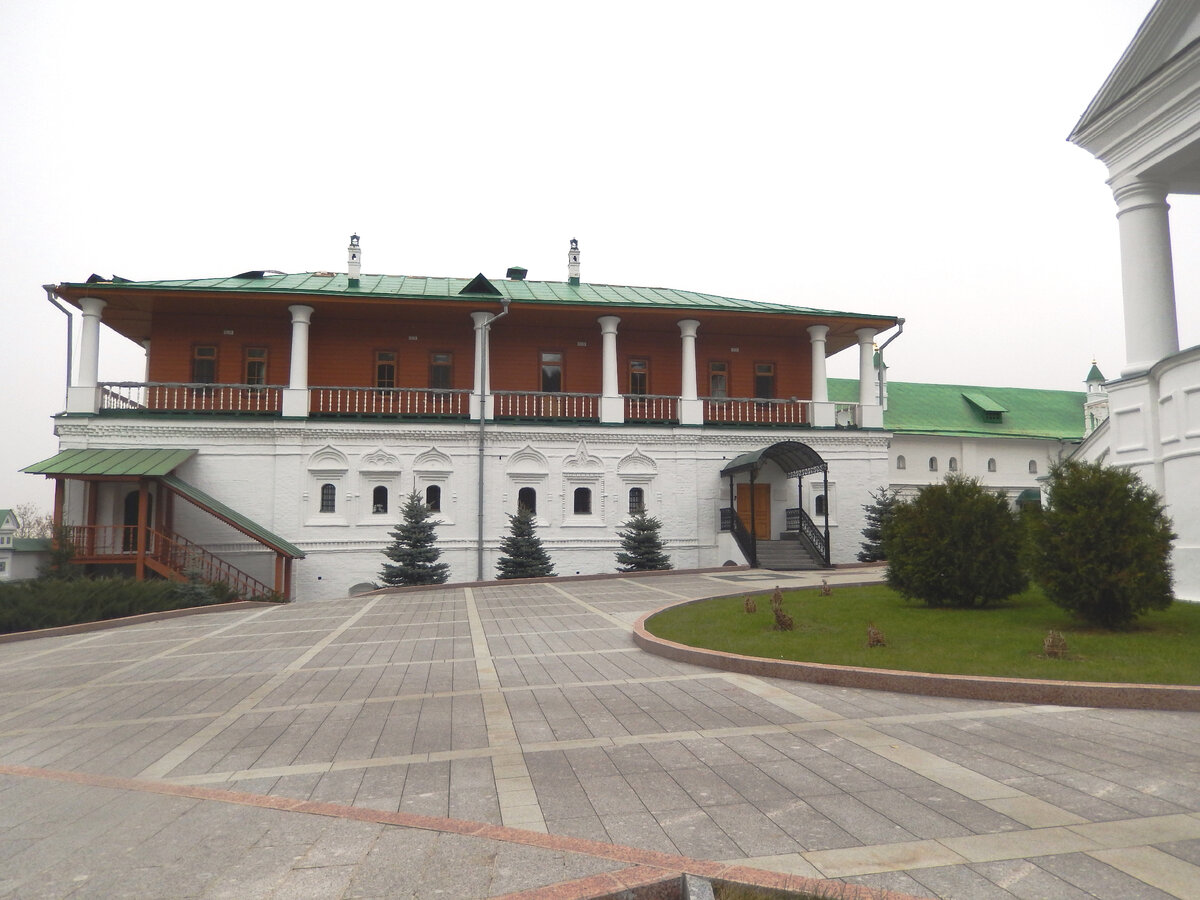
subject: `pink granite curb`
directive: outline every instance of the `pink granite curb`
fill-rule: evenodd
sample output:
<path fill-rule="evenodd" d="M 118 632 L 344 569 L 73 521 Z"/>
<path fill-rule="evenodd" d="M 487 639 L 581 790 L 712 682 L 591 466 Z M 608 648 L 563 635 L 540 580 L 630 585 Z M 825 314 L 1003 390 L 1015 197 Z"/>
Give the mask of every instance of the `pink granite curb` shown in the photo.
<path fill-rule="evenodd" d="M 837 686 L 932 696 L 1029 704 L 1180 711 L 1200 711 L 1200 686 L 1061 681 L 964 675 L 949 675 L 835 665 L 754 657 L 688 646 L 660 638 L 646 631 L 645 623 L 650 617 L 669 609 L 717 598 L 713 597 L 670 604 L 641 617 L 634 626 L 633 639 L 638 646 L 648 652 L 677 661 L 743 674 Z"/>

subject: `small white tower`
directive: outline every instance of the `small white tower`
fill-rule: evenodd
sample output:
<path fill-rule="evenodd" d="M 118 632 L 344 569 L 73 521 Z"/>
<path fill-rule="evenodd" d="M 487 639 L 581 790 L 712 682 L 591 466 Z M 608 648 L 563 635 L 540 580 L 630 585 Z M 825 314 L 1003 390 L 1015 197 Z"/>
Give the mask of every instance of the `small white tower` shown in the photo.
<path fill-rule="evenodd" d="M 351 285 L 357 285 L 360 277 L 361 267 L 360 237 L 356 234 L 352 234 L 348 248 L 348 277 Z"/>
<path fill-rule="evenodd" d="M 1084 437 L 1088 436 L 1109 417 L 1109 408 L 1108 395 L 1103 386 L 1106 379 L 1098 368 L 1094 359 L 1091 368 L 1085 380 L 1087 387 L 1084 411 L 1085 425 Z"/>
<path fill-rule="evenodd" d="M 579 257 L 580 257 L 577 239 L 572 238 L 570 242 L 571 246 L 568 259 L 568 284 L 575 286 L 580 285 L 580 266 Z"/>

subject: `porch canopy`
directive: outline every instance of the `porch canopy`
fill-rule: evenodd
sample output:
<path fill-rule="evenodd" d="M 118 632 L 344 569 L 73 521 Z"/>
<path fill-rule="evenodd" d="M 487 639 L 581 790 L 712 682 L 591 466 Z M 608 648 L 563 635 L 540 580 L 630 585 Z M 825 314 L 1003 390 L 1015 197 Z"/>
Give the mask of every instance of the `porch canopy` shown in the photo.
<path fill-rule="evenodd" d="M 136 482 L 142 494 L 150 482 L 158 484 L 166 496 L 181 498 L 272 551 L 276 557 L 274 592 L 286 597 L 290 596 L 291 562 L 306 555 L 299 548 L 194 486 L 171 474 L 176 468 L 192 458 L 198 451 L 190 449 L 150 448 L 122 449 L 91 448 L 64 450 L 50 458 L 23 468 L 24 473 L 45 475 L 56 480 L 54 520 L 56 526 L 64 525 L 63 484 L 67 479 L 91 482 Z M 161 567 L 175 568 L 154 557 L 146 536 L 153 526 L 146 519 L 146 504 L 139 501 L 137 549 L 137 566 L 138 578 L 146 565 L 169 577 L 182 573 L 164 571 Z M 95 504 L 89 499 L 86 526 L 95 529 Z M 169 532 L 163 536 L 177 542 L 166 522 L 159 521 L 154 529 Z"/>
<path fill-rule="evenodd" d="M 756 471 L 764 460 L 770 460 L 776 463 L 788 477 L 798 477 L 818 471 L 826 471 L 828 466 L 816 451 L 802 443 L 794 441 L 783 441 L 758 450 L 741 454 L 731 461 L 722 469 L 721 474 L 730 476 L 747 471 Z"/>

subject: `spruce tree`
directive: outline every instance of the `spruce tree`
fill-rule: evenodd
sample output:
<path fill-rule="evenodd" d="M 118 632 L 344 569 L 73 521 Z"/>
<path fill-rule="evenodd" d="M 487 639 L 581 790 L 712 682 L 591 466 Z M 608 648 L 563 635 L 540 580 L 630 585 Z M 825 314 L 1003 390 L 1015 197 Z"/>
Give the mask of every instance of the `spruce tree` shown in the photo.
<path fill-rule="evenodd" d="M 444 583 L 448 579 L 449 565 L 438 561 L 441 552 L 435 545 L 435 522 L 431 520 L 431 512 L 419 494 L 414 492 L 407 499 L 402 509 L 403 520 L 389 534 L 395 540 L 383 553 L 395 564 L 385 563 L 379 577 L 386 585 L 424 585 Z"/>
<path fill-rule="evenodd" d="M 501 542 L 502 555 L 497 563 L 498 579 L 508 579 L 546 577 L 556 575 L 550 559 L 534 529 L 533 513 L 525 507 L 521 507 L 516 515 L 509 515 L 510 532 Z"/>
<path fill-rule="evenodd" d="M 899 491 L 881 485 L 877 492 L 868 492 L 873 502 L 862 506 L 867 523 L 861 532 L 865 540 L 860 543 L 862 550 L 856 555 L 859 562 L 873 562 L 887 560 L 883 542 L 883 530 L 890 520 L 894 509 L 899 500 Z"/>
<path fill-rule="evenodd" d="M 669 556 L 665 553 L 660 535 L 661 523 L 657 518 L 647 516 L 644 511 L 635 515 L 625 522 L 618 534 L 623 549 L 616 554 L 619 572 L 662 570 L 673 568 Z"/>

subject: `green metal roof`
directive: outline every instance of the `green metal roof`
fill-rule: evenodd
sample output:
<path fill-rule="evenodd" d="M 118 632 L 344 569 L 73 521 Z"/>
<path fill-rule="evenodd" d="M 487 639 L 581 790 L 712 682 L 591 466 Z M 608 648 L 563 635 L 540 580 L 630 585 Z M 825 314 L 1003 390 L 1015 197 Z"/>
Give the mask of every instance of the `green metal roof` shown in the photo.
<path fill-rule="evenodd" d="M 285 555 L 295 559 L 305 558 L 305 553 L 294 545 L 196 487 L 172 475 L 163 475 L 160 480 L 166 485 L 195 504 L 226 519 L 229 524 Z"/>
<path fill-rule="evenodd" d="M 196 454 L 197 450 L 143 448 L 139 449 L 79 449 L 62 451 L 53 457 L 23 468 L 21 472 L 34 474 L 73 476 L 109 476 L 158 477 L 166 475 Z"/>
<path fill-rule="evenodd" d="M 817 452 L 807 445 L 794 441 L 783 441 L 761 449 L 741 454 L 727 464 L 721 471 L 721 475 L 732 475 L 758 466 L 764 458 L 775 461 L 789 477 L 798 476 L 826 469 L 826 464 Z"/>
<path fill-rule="evenodd" d="M 1084 425 L 1083 408 L 1086 396 L 1083 392 L 1034 389 L 932 384 L 888 381 L 888 407 L 884 413 L 884 429 L 900 433 L 966 436 L 1023 437 L 1082 440 Z M 858 381 L 854 379 L 829 379 L 829 397 L 836 402 L 858 402 Z"/>
<path fill-rule="evenodd" d="M 353 284 L 345 273 L 270 274 L 201 279 L 152 281 L 100 280 L 87 283 L 64 283 L 59 287 L 94 290 L 99 295 L 107 285 L 123 291 L 241 293 L 408 299 L 431 299 L 478 303 L 479 296 L 461 292 L 480 278 L 465 278 L 363 275 Z M 696 310 L 717 310 L 831 316 L 871 319 L 894 319 L 894 316 L 813 309 L 780 303 L 748 300 L 676 289 L 599 284 L 497 279 L 489 282 L 504 296 L 516 302 L 595 305 Z"/>
<path fill-rule="evenodd" d="M 1097 382 L 1102 383 L 1106 380 L 1102 373 L 1098 368 L 1098 367 L 1094 360 L 1093 363 L 1085 379 L 1086 384 L 1087 383 Z"/>

